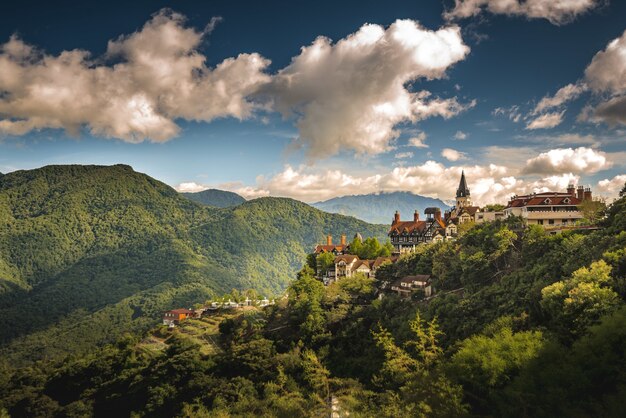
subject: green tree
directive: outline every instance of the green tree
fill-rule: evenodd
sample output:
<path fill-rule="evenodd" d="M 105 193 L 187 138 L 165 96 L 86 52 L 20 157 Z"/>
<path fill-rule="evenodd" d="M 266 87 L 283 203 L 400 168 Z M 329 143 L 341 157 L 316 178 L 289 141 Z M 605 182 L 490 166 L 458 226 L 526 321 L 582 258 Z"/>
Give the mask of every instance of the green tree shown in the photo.
<path fill-rule="evenodd" d="M 319 254 L 316 259 L 317 266 L 316 271 L 319 275 L 326 275 L 328 271 L 334 269 L 334 263 L 335 255 L 329 252 L 325 252 Z"/>

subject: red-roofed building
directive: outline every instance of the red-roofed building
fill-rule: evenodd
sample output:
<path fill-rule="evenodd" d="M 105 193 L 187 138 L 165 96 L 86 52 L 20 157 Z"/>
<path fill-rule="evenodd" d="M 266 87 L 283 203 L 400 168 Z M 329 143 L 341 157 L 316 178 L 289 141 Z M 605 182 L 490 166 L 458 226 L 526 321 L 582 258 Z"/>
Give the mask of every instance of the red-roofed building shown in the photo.
<path fill-rule="evenodd" d="M 519 196 L 513 196 L 504 210 L 506 216 L 520 216 L 528 225 L 536 224 L 541 225 L 547 228 L 554 227 L 570 226 L 573 225 L 584 217 L 580 209 L 580 205 L 586 200 L 592 200 L 592 193 L 590 188 L 585 188 L 581 185 L 576 188 L 571 183 L 566 192 L 545 192 Z"/>
<path fill-rule="evenodd" d="M 163 325 L 173 326 L 181 321 L 194 316 L 195 312 L 191 310 L 187 309 L 176 309 L 165 312 L 163 315 Z"/>
<path fill-rule="evenodd" d="M 341 238 L 340 244 L 337 245 L 333 244 L 332 235 L 327 235 L 327 241 L 325 246 L 321 244 L 316 246 L 314 252 L 315 254 L 326 253 L 332 253 L 336 255 L 342 255 L 347 251 L 349 246 L 346 241 L 346 235 L 342 235 Z"/>

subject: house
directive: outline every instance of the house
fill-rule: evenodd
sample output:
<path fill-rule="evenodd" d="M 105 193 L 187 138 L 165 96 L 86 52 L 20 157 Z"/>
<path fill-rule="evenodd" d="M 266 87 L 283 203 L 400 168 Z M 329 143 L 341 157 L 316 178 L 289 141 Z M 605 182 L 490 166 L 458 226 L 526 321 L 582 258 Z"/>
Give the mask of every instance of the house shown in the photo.
<path fill-rule="evenodd" d="M 337 256 L 334 261 L 335 271 L 334 276 L 336 281 L 344 277 L 352 277 L 353 273 L 356 263 L 362 261 L 355 255 L 346 254 Z"/>
<path fill-rule="evenodd" d="M 190 317 L 195 316 L 195 312 L 191 310 L 187 309 L 175 309 L 165 312 L 163 315 L 163 325 L 167 325 L 171 327 L 180 322 Z"/>
<path fill-rule="evenodd" d="M 430 275 L 414 275 L 410 276 L 406 276 L 395 281 L 391 285 L 391 291 L 396 292 L 401 298 L 410 298 L 414 292 L 423 291 L 424 296 L 428 297 L 432 295 L 433 291 L 430 278 Z"/>
<path fill-rule="evenodd" d="M 346 241 L 346 236 L 344 233 L 341 237 L 340 244 L 337 245 L 333 244 L 333 240 L 332 235 L 327 235 L 327 240 L 326 245 L 320 245 L 322 244 L 316 246 L 314 252 L 316 255 L 319 254 L 329 252 L 335 255 L 342 255 L 348 250 L 349 246 Z"/>
<path fill-rule="evenodd" d="M 580 207 L 584 201 L 592 201 L 592 192 L 590 188 L 585 188 L 581 185 L 576 188 L 573 184 L 569 184 L 566 192 L 547 192 L 528 194 L 530 195 L 513 196 L 508 203 L 504 210 L 505 217 L 517 216 L 521 217 L 527 225 L 541 225 L 545 228 L 555 228 L 573 225 L 584 217 Z"/>
<path fill-rule="evenodd" d="M 425 209 L 424 213 L 427 216 L 425 220 L 420 220 L 418 212 L 415 211 L 412 221 L 401 221 L 399 211 L 396 211 L 388 235 L 394 248 L 394 254 L 401 254 L 414 251 L 417 245 L 424 243 L 429 243 L 434 241 L 441 240 L 437 236 L 445 237 L 446 224 L 441 215 L 441 210 L 436 207 L 430 207 Z"/>

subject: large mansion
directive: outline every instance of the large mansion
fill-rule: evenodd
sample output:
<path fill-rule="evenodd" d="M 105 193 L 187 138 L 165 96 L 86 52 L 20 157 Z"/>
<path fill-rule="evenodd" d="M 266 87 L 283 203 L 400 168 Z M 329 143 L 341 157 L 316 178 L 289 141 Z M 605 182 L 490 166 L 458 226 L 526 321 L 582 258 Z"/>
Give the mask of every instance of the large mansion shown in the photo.
<path fill-rule="evenodd" d="M 566 192 L 550 192 L 536 193 L 520 196 L 513 196 L 504 210 L 505 216 L 520 216 L 528 224 L 537 224 L 546 227 L 556 227 L 571 226 L 584 217 L 580 209 L 580 205 L 585 201 L 592 201 L 592 192 L 590 188 L 585 188 L 581 185 L 576 188 L 573 184 L 569 184 Z"/>

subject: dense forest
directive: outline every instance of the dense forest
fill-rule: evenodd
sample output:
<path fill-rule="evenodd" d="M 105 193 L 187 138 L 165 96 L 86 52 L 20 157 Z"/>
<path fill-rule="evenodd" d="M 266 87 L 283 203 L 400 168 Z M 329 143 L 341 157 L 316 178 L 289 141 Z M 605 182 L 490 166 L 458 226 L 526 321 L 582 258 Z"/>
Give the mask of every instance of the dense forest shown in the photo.
<path fill-rule="evenodd" d="M 70 353 L 86 353 L 102 343 L 113 342 L 125 332 L 144 332 L 156 324 L 164 310 L 187 305 L 233 289 L 253 288 L 267 296 L 282 294 L 302 264 L 307 252 L 329 233 L 335 235 L 360 233 L 384 238 L 387 227 L 371 225 L 350 217 L 328 214 L 291 199 L 262 198 L 224 209 L 203 206 L 186 199 L 170 187 L 127 166 L 50 166 L 35 170 L 13 172 L 0 177 L 0 351 L 3 361 L 13 364 L 26 364 L 32 360 L 62 357 Z"/>
<path fill-rule="evenodd" d="M 330 413 L 354 417 L 455 417 L 459 416 L 553 417 L 622 416 L 626 391 L 626 201 L 624 196 L 609 207 L 599 229 L 550 235 L 539 227 L 526 227 L 516 218 L 473 226 L 456 241 L 421 246 L 419 251 L 379 270 L 377 277 L 383 280 L 408 274 L 432 274 L 438 296 L 425 300 L 401 300 L 391 294 L 378 299 L 375 280 L 357 275 L 326 287 L 313 277 L 310 266 L 304 266 L 290 285 L 286 297 L 273 306 L 191 320 L 174 329 L 159 326 L 146 334 L 128 334 L 116 342 L 82 357 L 72 355 L 60 361 L 42 361 L 23 368 L 3 367 L 0 385 L 3 412 L 14 416 L 104 416 L 165 417 L 324 416 Z"/>
<path fill-rule="evenodd" d="M 194 192 L 180 193 L 185 197 L 200 204 L 222 208 L 236 206 L 247 201 L 243 197 L 235 193 L 216 189 L 209 189 L 198 192 Z"/>

